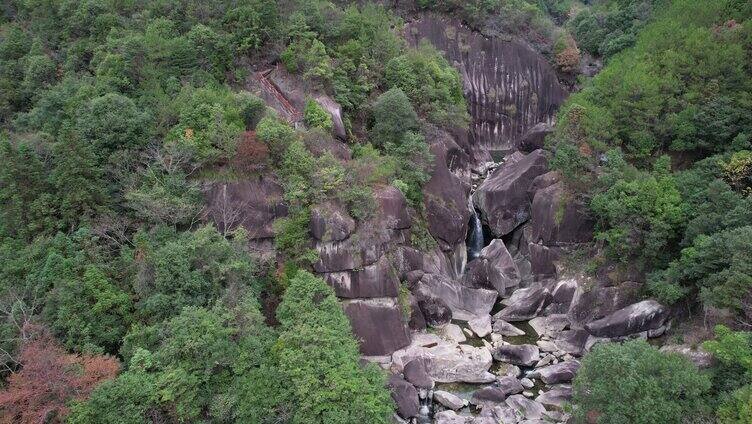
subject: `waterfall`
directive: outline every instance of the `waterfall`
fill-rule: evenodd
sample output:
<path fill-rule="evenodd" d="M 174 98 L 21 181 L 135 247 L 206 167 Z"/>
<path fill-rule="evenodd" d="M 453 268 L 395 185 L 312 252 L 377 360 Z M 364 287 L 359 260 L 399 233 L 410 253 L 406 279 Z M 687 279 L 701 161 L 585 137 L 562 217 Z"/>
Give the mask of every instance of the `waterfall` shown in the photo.
<path fill-rule="evenodd" d="M 470 209 L 472 214 L 470 222 L 470 227 L 468 233 L 467 247 L 468 253 L 468 261 L 477 258 L 484 247 L 484 237 L 482 223 L 477 211 L 474 207 Z"/>

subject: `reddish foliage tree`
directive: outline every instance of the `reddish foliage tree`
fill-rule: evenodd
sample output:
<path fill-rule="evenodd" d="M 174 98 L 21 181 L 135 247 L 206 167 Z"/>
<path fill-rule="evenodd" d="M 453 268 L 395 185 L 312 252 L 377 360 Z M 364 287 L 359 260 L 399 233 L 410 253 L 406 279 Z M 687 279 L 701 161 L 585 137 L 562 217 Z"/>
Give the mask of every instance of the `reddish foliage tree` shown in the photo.
<path fill-rule="evenodd" d="M 255 131 L 247 131 L 242 133 L 237 148 L 236 156 L 233 160 L 233 165 L 236 170 L 243 172 L 258 172 L 264 169 L 268 160 L 269 152 L 268 147 L 257 139 Z"/>
<path fill-rule="evenodd" d="M 119 370 L 119 362 L 115 358 L 107 356 L 79 355 L 67 354 L 45 329 L 36 327 L 34 336 L 22 346 L 20 356 L 21 370 L 11 375 L 8 380 L 6 389 L 0 392 L 0 422 L 30 424 L 61 422 L 68 412 L 66 404 L 72 400 L 81 400 L 86 398 L 97 385 L 116 376 Z"/>

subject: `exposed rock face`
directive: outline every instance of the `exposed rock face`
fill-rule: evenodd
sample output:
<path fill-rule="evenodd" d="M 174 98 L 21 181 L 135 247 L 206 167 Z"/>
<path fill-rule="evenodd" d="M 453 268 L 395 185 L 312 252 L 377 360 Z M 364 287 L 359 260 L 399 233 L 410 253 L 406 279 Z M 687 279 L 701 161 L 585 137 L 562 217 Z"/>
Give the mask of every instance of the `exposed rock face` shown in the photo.
<path fill-rule="evenodd" d="M 382 256 L 375 264 L 367 266 L 357 271 L 348 271 L 324 274 L 324 278 L 334 289 L 337 296 L 341 298 L 365 298 L 398 297 L 399 281 L 386 256 Z"/>
<path fill-rule="evenodd" d="M 553 124 L 556 111 L 565 98 L 566 92 L 559 84 L 557 76 L 546 60 L 539 54 L 522 43 L 494 38 L 489 39 L 455 22 L 447 22 L 430 16 L 426 16 L 410 24 L 406 33 L 411 43 L 416 44 L 424 37 L 440 50 L 444 51 L 450 63 L 454 63 L 463 77 L 465 93 L 473 120 L 470 132 L 470 140 L 474 148 L 486 150 L 515 150 L 527 131 L 539 123 Z"/>
<path fill-rule="evenodd" d="M 463 244 L 466 236 L 470 214 L 467 205 L 467 199 L 470 191 L 469 174 L 465 175 L 463 171 L 468 168 L 469 159 L 467 155 L 446 133 L 430 127 L 428 137 L 431 142 L 430 150 L 434 157 L 433 167 L 429 181 L 423 186 L 424 198 L 424 208 L 429 232 L 437 240 L 442 251 L 452 251 L 458 244 Z"/>
<path fill-rule="evenodd" d="M 410 339 L 405 327 L 403 313 L 397 301 L 392 298 L 379 298 L 381 299 L 353 300 L 344 302 L 344 312 L 348 317 L 353 328 L 353 333 L 361 341 L 360 348 L 361 353 L 368 356 L 373 356 L 389 354 L 409 344 Z"/>
<path fill-rule="evenodd" d="M 593 222 L 587 213 L 585 205 L 580 205 L 564 197 L 564 184 L 560 182 L 538 190 L 535 194 L 532 205 L 532 219 L 533 241 L 549 246 L 557 246 L 575 243 L 591 242 L 593 233 Z"/>
<path fill-rule="evenodd" d="M 340 241 L 345 239 L 351 235 L 355 229 L 355 222 L 344 209 L 337 205 L 330 202 L 325 204 L 315 206 L 311 208 L 311 220 L 310 227 L 312 236 L 317 240 L 326 242 L 331 241 Z"/>
<path fill-rule="evenodd" d="M 553 131 L 553 126 L 546 123 L 538 123 L 527 131 L 517 142 L 517 146 L 521 152 L 530 152 L 535 150 L 544 148 L 546 136 Z"/>
<path fill-rule="evenodd" d="M 608 316 L 585 325 L 585 327 L 593 336 L 600 337 L 621 337 L 650 330 L 655 330 L 663 326 L 668 317 L 668 310 L 656 301 L 652 300 L 647 300 L 628 306 L 615 312 Z"/>
<path fill-rule="evenodd" d="M 473 201 L 476 207 L 481 211 L 482 219 L 497 237 L 504 236 L 529 219 L 531 204 L 528 194 L 529 189 L 534 179 L 547 171 L 547 160 L 542 150 L 536 150 L 518 160 L 506 163 L 495 170 L 478 188 L 473 195 Z"/>
<path fill-rule="evenodd" d="M 552 336 L 560 332 L 569 326 L 569 320 L 565 314 L 553 314 L 555 315 L 537 317 L 530 320 L 529 324 L 539 336 Z"/>
<path fill-rule="evenodd" d="M 230 231 L 242 225 L 248 232 L 248 237 L 252 240 L 273 238 L 274 234 L 272 224 L 275 219 L 285 216 L 287 211 L 282 198 L 283 192 L 282 187 L 274 180 L 267 176 L 228 183 L 215 183 L 208 190 L 206 194 L 209 216 L 220 231 Z"/>
<path fill-rule="evenodd" d="M 544 245 L 535 243 L 530 243 L 528 247 L 529 249 L 531 268 L 531 273 L 534 279 L 541 280 L 556 277 L 557 271 L 555 263 L 559 258 L 559 251 L 555 248 L 550 248 Z"/>
<path fill-rule="evenodd" d="M 618 310 L 638 301 L 642 284 L 634 282 L 623 282 L 616 286 L 603 286 L 599 285 L 589 290 L 585 290 L 582 286 L 577 287 L 574 293 L 568 315 L 572 323 L 583 325 L 587 323 L 604 317 Z"/>
<path fill-rule="evenodd" d="M 530 287 L 516 290 L 509 299 L 503 301 L 507 306 L 494 316 L 494 318 L 512 322 L 519 321 L 525 321 L 538 316 L 550 300 L 550 293 L 548 289 L 539 284 Z"/>
<path fill-rule="evenodd" d="M 411 219 L 408 214 L 407 201 L 403 194 L 396 187 L 389 185 L 378 190 L 373 194 L 378 203 L 380 213 L 377 217 L 378 223 L 382 225 L 387 229 L 393 230 L 408 229 L 411 225 Z"/>
<path fill-rule="evenodd" d="M 483 289 L 474 289 L 463 286 L 445 277 L 433 274 L 425 274 L 417 286 L 417 292 L 419 296 L 434 297 L 443 300 L 452 311 L 453 319 L 466 320 L 472 319 L 478 316 L 489 314 L 494 304 L 497 297 L 497 292 Z"/>
<path fill-rule="evenodd" d="M 451 410 L 443 411 L 436 414 L 434 418 L 436 424 L 465 424 L 468 422 L 466 417 L 458 415 L 457 413 Z"/>
<path fill-rule="evenodd" d="M 499 294 L 504 295 L 510 289 L 519 285 L 521 279 L 519 271 L 515 263 L 501 239 L 495 239 L 489 245 L 482 249 L 478 258 L 469 262 L 464 277 L 465 284 L 469 286 L 496 290 Z"/>
<path fill-rule="evenodd" d="M 539 347 L 527 344 L 521 345 L 514 345 L 508 344 L 498 346 L 492 351 L 493 357 L 498 361 L 510 363 L 515 365 L 526 366 L 532 366 L 540 359 Z"/>
<path fill-rule="evenodd" d="M 409 418 L 417 415 L 420 407 L 418 393 L 415 387 L 400 377 L 395 375 L 394 375 L 389 378 L 388 384 L 391 394 L 391 396 L 397 407 L 397 413 L 403 418 Z"/>

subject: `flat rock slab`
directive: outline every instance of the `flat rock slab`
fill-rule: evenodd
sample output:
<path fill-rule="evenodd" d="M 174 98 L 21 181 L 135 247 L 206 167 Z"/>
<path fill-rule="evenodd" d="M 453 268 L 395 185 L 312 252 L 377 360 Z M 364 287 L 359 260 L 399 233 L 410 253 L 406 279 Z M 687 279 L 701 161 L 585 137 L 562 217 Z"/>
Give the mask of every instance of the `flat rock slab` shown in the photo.
<path fill-rule="evenodd" d="M 406 348 L 395 352 L 392 356 L 393 365 L 400 373 L 404 368 L 405 364 L 415 359 L 424 359 L 428 373 L 435 382 L 442 383 L 464 382 L 469 383 L 489 383 L 496 380 L 496 376 L 489 372 L 493 360 L 490 351 L 484 347 L 475 347 L 463 344 L 450 343 L 438 337 L 425 337 L 421 336 L 416 339 L 414 335 L 413 343 Z"/>
<path fill-rule="evenodd" d="M 559 332 L 560 332 L 569 327 L 570 323 L 568 317 L 564 314 L 553 314 L 555 315 L 536 317 L 530 320 L 529 324 L 539 336 L 552 336 Z"/>
<path fill-rule="evenodd" d="M 508 344 L 497 346 L 493 351 L 493 358 L 499 361 L 521 366 L 533 366 L 539 360 L 540 356 L 539 348 L 534 345 L 525 344 L 521 345 L 514 345 Z"/>
<path fill-rule="evenodd" d="M 493 324 L 492 328 L 493 332 L 501 335 L 507 337 L 521 336 L 526 334 L 524 331 L 516 327 L 508 322 L 501 319 L 496 319 Z"/>
<path fill-rule="evenodd" d="M 551 295 L 548 289 L 539 284 L 525 288 L 516 290 L 510 298 L 504 300 L 504 304 L 508 305 L 493 317 L 499 319 L 511 322 L 527 321 L 537 317 L 549 302 Z"/>
<path fill-rule="evenodd" d="M 452 410 L 458 410 L 462 408 L 467 405 L 467 402 L 458 396 L 446 391 L 436 390 L 433 395 L 434 400 L 443 406 Z"/>

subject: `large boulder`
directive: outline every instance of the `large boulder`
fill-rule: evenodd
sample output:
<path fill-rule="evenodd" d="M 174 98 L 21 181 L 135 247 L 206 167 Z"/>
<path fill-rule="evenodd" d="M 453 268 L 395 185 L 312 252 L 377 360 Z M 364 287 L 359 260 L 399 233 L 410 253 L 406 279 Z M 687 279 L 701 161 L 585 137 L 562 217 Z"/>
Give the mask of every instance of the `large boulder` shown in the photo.
<path fill-rule="evenodd" d="M 639 301 L 642 292 L 643 284 L 630 281 L 626 281 L 614 286 L 604 286 L 600 284 L 593 286 L 579 284 L 575 290 L 567 313 L 572 323 L 582 326 L 589 322 L 603 318 L 612 313 Z"/>
<path fill-rule="evenodd" d="M 415 387 L 405 380 L 398 376 L 394 375 L 389 378 L 387 386 L 390 390 L 391 396 L 397 408 L 397 412 L 401 417 L 406 419 L 417 416 L 420 406 L 418 392 Z"/>
<path fill-rule="evenodd" d="M 500 319 L 496 319 L 493 324 L 492 328 L 493 332 L 505 337 L 510 337 L 526 335 L 524 331 L 505 321 Z"/>
<path fill-rule="evenodd" d="M 426 325 L 434 327 L 442 326 L 450 322 L 452 318 L 452 311 L 446 303 L 438 297 L 428 295 L 418 296 L 418 305 L 422 315 L 424 318 Z"/>
<path fill-rule="evenodd" d="M 405 324 L 402 309 L 395 298 L 384 298 L 382 299 L 366 299 L 350 300 L 343 302 L 344 311 L 349 319 L 355 336 L 360 342 L 360 352 L 367 356 L 374 356 L 390 354 L 395 351 L 408 345 L 410 340 Z"/>
<path fill-rule="evenodd" d="M 549 246 L 554 246 L 588 242 L 592 240 L 594 223 L 587 212 L 587 206 L 576 202 L 570 199 L 565 195 L 563 183 L 559 182 L 539 190 L 535 194 L 532 204 L 532 223 L 533 237 L 532 241 Z"/>
<path fill-rule="evenodd" d="M 333 126 L 332 131 L 334 136 L 341 140 L 347 140 L 347 132 L 342 117 L 341 107 L 338 103 L 328 96 L 324 95 L 318 95 L 315 99 L 320 106 L 330 114 Z"/>
<path fill-rule="evenodd" d="M 494 316 L 494 318 L 512 322 L 529 320 L 539 315 L 546 306 L 550 300 L 550 293 L 548 289 L 539 284 L 525 288 L 516 290 L 511 297 L 502 302 L 507 306 Z"/>
<path fill-rule="evenodd" d="M 528 399 L 524 395 L 512 395 L 506 399 L 506 404 L 516 411 L 517 415 L 527 420 L 541 420 L 545 412 L 545 408 L 541 403 Z"/>
<path fill-rule="evenodd" d="M 322 241 L 340 241 L 345 239 L 351 235 L 355 229 L 355 222 L 343 208 L 331 202 L 328 202 L 323 204 L 315 206 L 311 208 L 311 218 L 310 227 L 312 236 L 317 240 Z"/>
<path fill-rule="evenodd" d="M 420 307 L 418 299 L 411 293 L 408 296 L 410 308 L 410 318 L 408 324 L 409 328 L 414 331 L 418 331 L 425 330 L 427 327 L 426 319 Z"/>
<path fill-rule="evenodd" d="M 669 310 L 659 303 L 653 300 L 646 300 L 644 301 L 630 305 L 611 314 L 601 319 L 592 322 L 585 325 L 585 327 L 593 336 L 602 337 L 616 338 L 651 330 L 656 330 L 663 326 L 668 318 Z"/>
<path fill-rule="evenodd" d="M 396 372 L 401 372 L 407 363 L 416 359 L 423 359 L 428 373 L 436 383 L 452 383 L 456 382 L 477 383 L 489 383 L 496 380 L 496 376 L 488 371 L 493 361 L 490 351 L 486 348 L 448 342 L 434 335 L 427 334 L 414 336 L 413 342 L 407 347 L 392 353 L 392 364 Z"/>
<path fill-rule="evenodd" d="M 468 326 L 473 333 L 478 337 L 482 338 L 488 336 L 492 331 L 492 320 L 490 315 L 485 315 L 468 321 Z"/>
<path fill-rule="evenodd" d="M 464 286 L 444 276 L 432 274 L 425 274 L 421 279 L 417 286 L 417 291 L 419 298 L 426 297 L 435 297 L 443 300 L 451 310 L 453 318 L 466 321 L 476 317 L 489 314 L 494 305 L 498 295 L 496 291 L 481 289 L 475 289 Z"/>
<path fill-rule="evenodd" d="M 380 188 L 373 193 L 379 207 L 379 212 L 377 219 L 381 225 L 388 229 L 395 230 L 410 228 L 412 223 L 408 211 L 407 200 L 399 189 L 390 185 Z"/>
<path fill-rule="evenodd" d="M 555 315 L 543 316 L 534 318 L 529 321 L 529 324 L 539 336 L 552 336 L 566 329 L 570 325 L 569 320 L 565 314 L 553 314 Z"/>
<path fill-rule="evenodd" d="M 531 152 L 537 149 L 544 149 L 545 141 L 546 136 L 552 132 L 553 126 L 547 123 L 543 122 L 537 124 L 528 130 L 518 141 L 518 149 L 524 152 Z"/>
<path fill-rule="evenodd" d="M 455 411 L 451 410 L 448 410 L 437 413 L 434 417 L 434 424 L 467 424 L 469 419 L 469 418 L 464 416 L 458 415 Z"/>
<path fill-rule="evenodd" d="M 426 363 L 423 358 L 418 358 L 406 363 L 403 370 L 404 378 L 415 386 L 419 388 L 432 389 L 435 383 L 428 373 Z"/>
<path fill-rule="evenodd" d="M 478 188 L 473 195 L 474 205 L 481 211 L 483 220 L 497 237 L 504 236 L 529 219 L 531 204 L 527 192 L 532 183 L 533 179 L 547 171 L 547 161 L 543 150 L 536 150 L 519 160 L 504 164 L 495 170 Z"/>
<path fill-rule="evenodd" d="M 504 344 L 493 348 L 492 357 L 498 361 L 521 366 L 533 366 L 540 358 L 539 346 L 526 344 L 518 345 Z"/>
<path fill-rule="evenodd" d="M 481 405 L 489 403 L 496 404 L 504 402 L 509 395 L 520 393 L 525 389 L 520 382 L 520 381 L 513 377 L 502 377 L 498 383 L 492 386 L 485 387 L 475 391 L 472 396 L 470 402 L 474 405 Z"/>
<path fill-rule="evenodd" d="M 560 249 L 553 247 L 549 247 L 542 244 L 534 243 L 529 243 L 528 246 L 530 266 L 530 271 L 534 280 L 541 280 L 553 278 L 556 278 L 557 274 L 556 262 L 560 259 Z"/>
<path fill-rule="evenodd" d="M 539 378 L 546 384 L 550 385 L 562 383 L 567 383 L 572 381 L 576 375 L 580 367 L 580 362 L 575 360 L 569 360 L 537 369 L 529 375 L 532 378 Z"/>
<path fill-rule="evenodd" d="M 536 397 L 535 401 L 543 405 L 555 408 L 563 408 L 565 404 L 569 403 L 571 401 L 573 394 L 572 387 L 568 385 L 559 385 Z"/>
<path fill-rule="evenodd" d="M 429 127 L 428 139 L 432 140 L 430 150 L 434 157 L 430 180 L 423 186 L 424 200 L 424 208 L 429 232 L 437 240 L 442 251 L 451 251 L 456 246 L 464 243 L 470 216 L 470 212 L 467 205 L 467 199 L 470 191 L 469 174 L 465 178 L 464 169 L 469 167 L 469 159 L 466 153 L 459 147 L 448 133 L 433 127 Z"/>
<path fill-rule="evenodd" d="M 436 402 L 449 409 L 454 410 L 458 410 L 462 408 L 466 405 L 466 401 L 459 397 L 451 393 L 446 391 L 436 390 L 433 394 L 433 398 Z"/>
<path fill-rule="evenodd" d="M 520 273 L 512 257 L 501 239 L 494 239 L 489 245 L 482 249 L 478 257 L 467 264 L 466 272 L 463 278 L 466 285 L 473 287 L 492 289 L 496 290 L 499 294 L 503 295 L 514 287 L 518 286 L 521 280 Z"/>
<path fill-rule="evenodd" d="M 341 298 L 368 298 L 397 297 L 399 290 L 399 281 L 395 272 L 391 266 L 386 256 L 382 256 L 375 264 L 364 267 L 356 271 L 348 271 L 324 274 L 324 278 L 334 289 L 337 296 Z"/>

